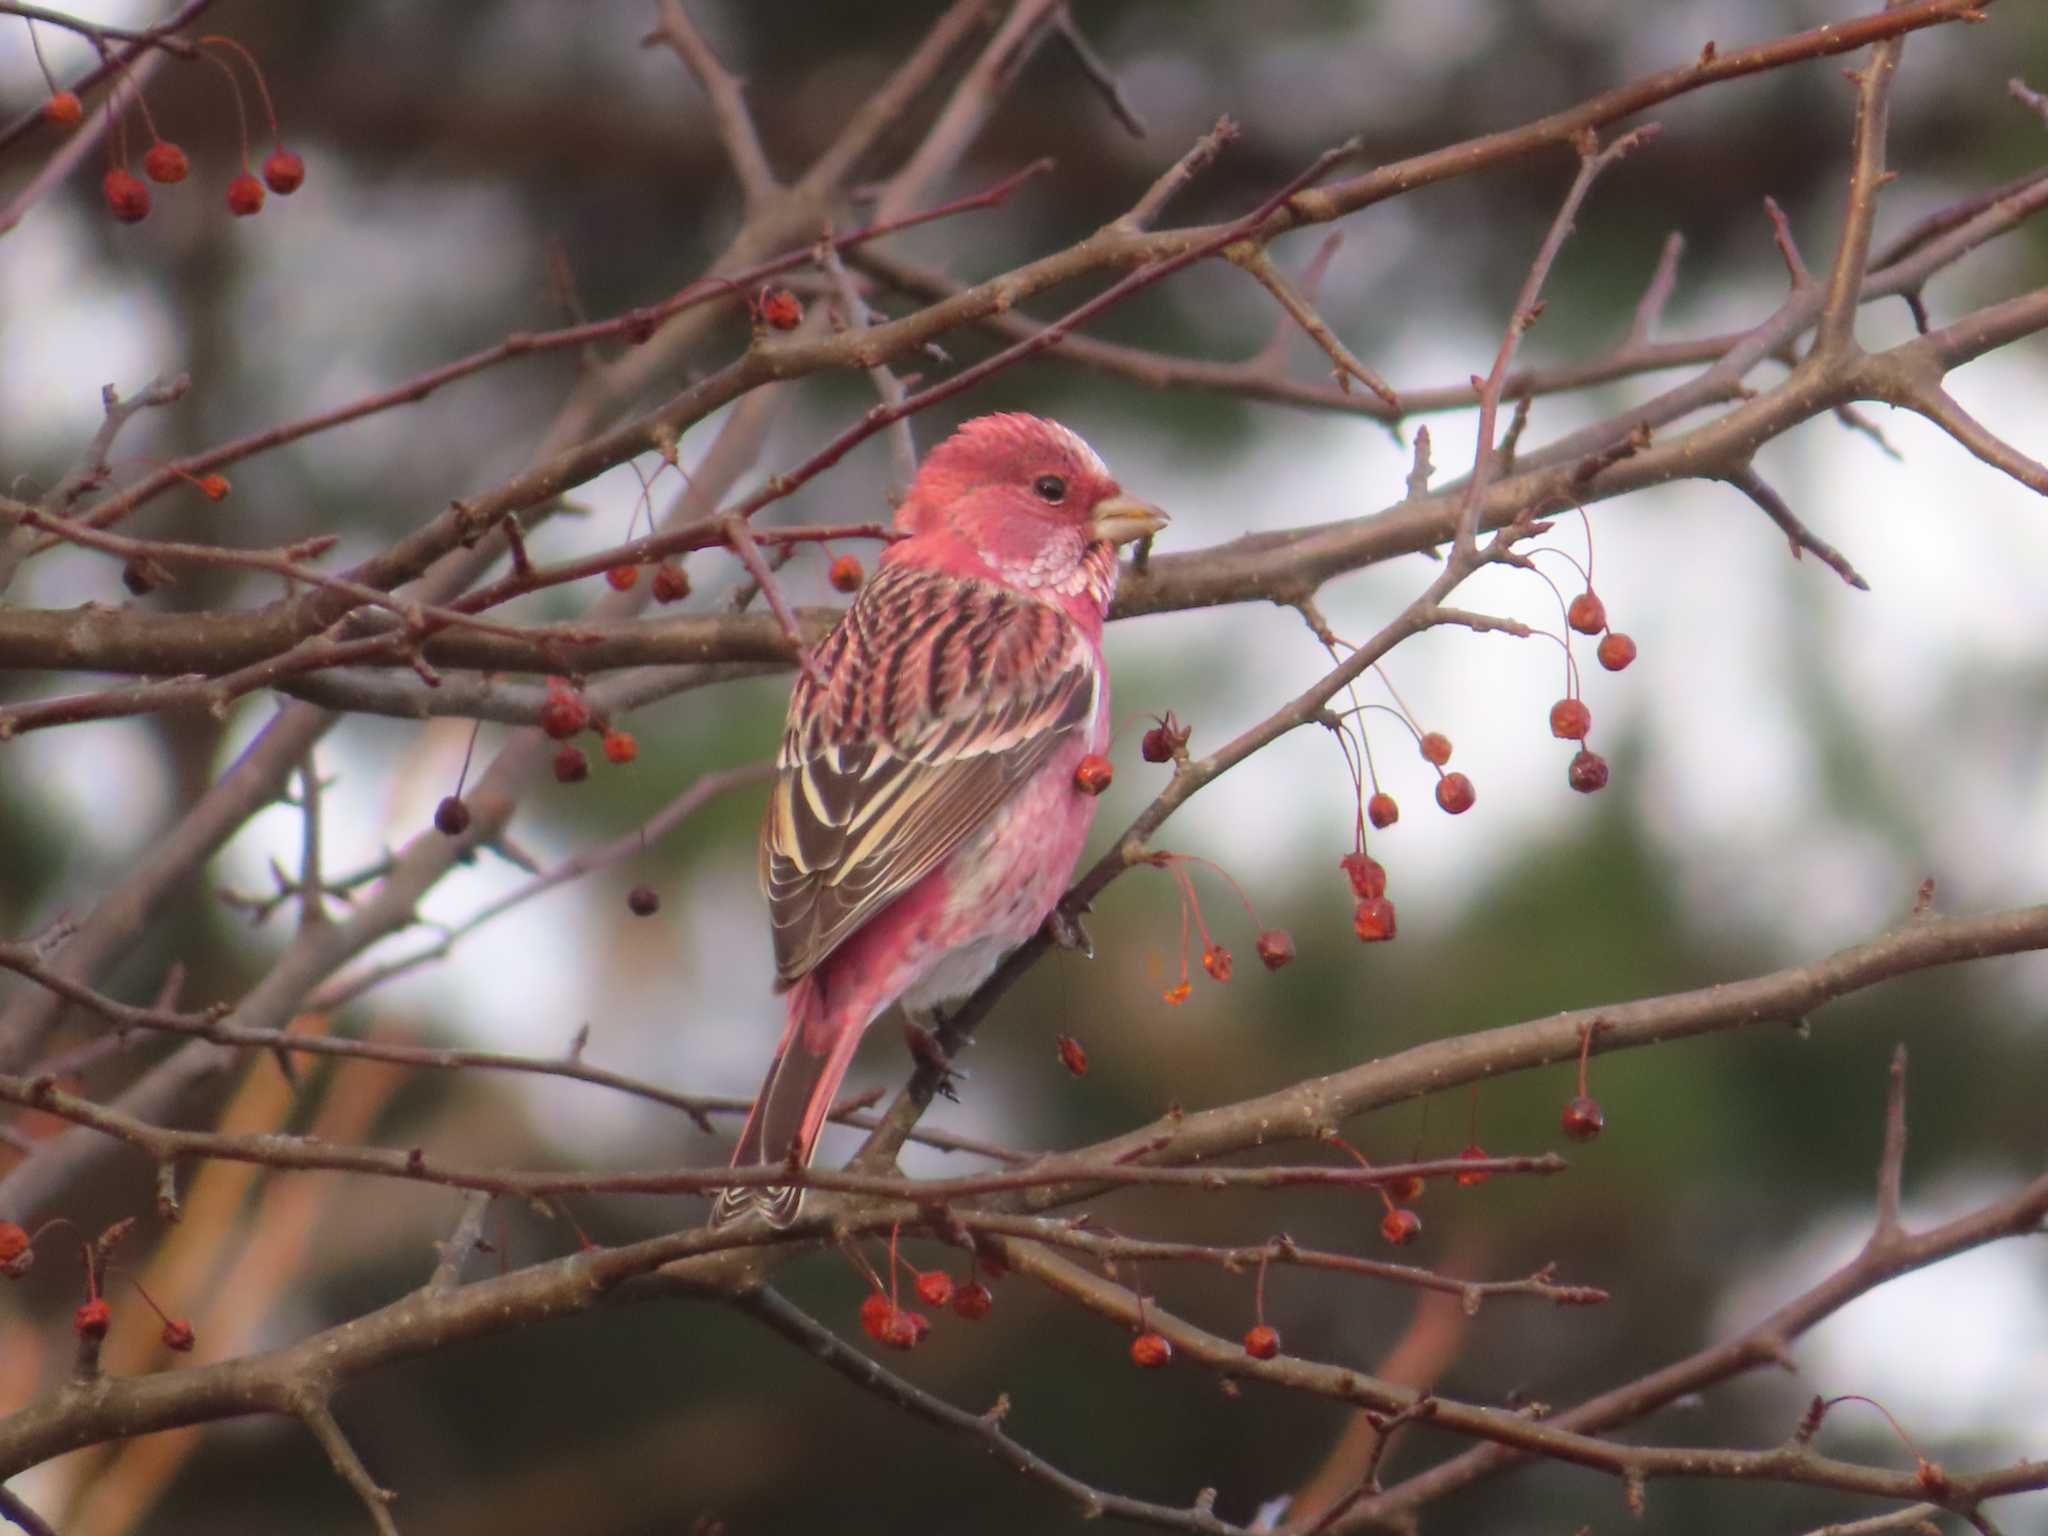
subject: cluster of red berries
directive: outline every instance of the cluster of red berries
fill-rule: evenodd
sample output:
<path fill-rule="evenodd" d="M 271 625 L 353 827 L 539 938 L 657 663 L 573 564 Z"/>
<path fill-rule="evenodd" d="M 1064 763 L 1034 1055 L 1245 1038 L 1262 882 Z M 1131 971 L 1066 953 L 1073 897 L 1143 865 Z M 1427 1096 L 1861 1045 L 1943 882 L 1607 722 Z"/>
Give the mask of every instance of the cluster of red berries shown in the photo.
<path fill-rule="evenodd" d="M 1576 691 L 1575 674 L 1568 665 L 1568 694 L 1552 706 L 1549 718 L 1551 733 L 1558 739 L 1577 743 L 1577 750 L 1568 767 L 1568 784 L 1577 792 L 1591 794 L 1605 787 L 1609 780 L 1609 767 L 1605 758 L 1585 745 L 1592 726 L 1591 711 Z M 1585 636 L 1602 636 L 1595 651 L 1604 669 L 1621 672 L 1636 659 L 1637 646 L 1630 636 L 1609 627 L 1604 604 L 1590 585 L 1571 600 L 1567 607 L 1567 623 L 1572 630 Z"/>
<path fill-rule="evenodd" d="M 83 1243 L 87 1298 L 73 1312 L 72 1327 L 80 1339 L 96 1343 L 105 1338 L 111 1326 L 112 1310 L 101 1290 L 101 1276 L 108 1254 L 133 1223 L 126 1219 L 108 1230 L 97 1242 Z M 35 1239 L 18 1222 L 0 1220 L 0 1275 L 15 1281 L 27 1274 L 35 1260 Z M 134 1287 L 162 1322 L 161 1340 L 165 1346 L 178 1353 L 190 1352 L 196 1344 L 196 1333 L 188 1322 L 167 1315 L 138 1280 Z M 43 1228 L 46 1233 L 52 1226 L 71 1224 L 60 1217 Z"/>
<path fill-rule="evenodd" d="M 1387 875 L 1384 867 L 1360 848 L 1340 858 L 1340 867 L 1347 877 L 1356 901 L 1353 923 L 1354 931 L 1361 942 L 1381 942 L 1393 940 L 1397 934 L 1395 905 L 1386 897 Z"/>
<path fill-rule="evenodd" d="M 1192 993 L 1188 955 L 1191 927 L 1202 943 L 1200 962 L 1203 971 L 1216 983 L 1227 983 L 1234 976 L 1234 956 L 1230 949 L 1216 940 L 1207 927 L 1188 865 L 1197 862 L 1204 864 L 1229 883 L 1256 929 L 1255 952 L 1268 971 L 1276 971 L 1293 961 L 1296 952 L 1293 939 L 1287 929 L 1262 927 L 1250 900 L 1229 874 L 1213 861 L 1162 851 L 1150 855 L 1149 863 L 1168 872 L 1176 884 L 1181 903 L 1180 968 L 1177 982 L 1163 991 L 1163 1000 L 1172 1007 L 1186 1002 Z"/>
<path fill-rule="evenodd" d="M 878 1343 L 904 1350 L 913 1349 L 924 1340 L 931 1327 L 931 1318 L 919 1311 L 899 1305 L 890 1291 L 880 1288 L 879 1279 L 860 1307 L 860 1319 L 863 1330 Z M 921 1300 L 936 1310 L 949 1309 L 964 1320 L 979 1321 L 988 1315 L 994 1302 L 991 1290 L 980 1282 L 972 1279 L 958 1285 L 943 1271 L 918 1272 L 912 1266 L 913 1286 Z"/>
<path fill-rule="evenodd" d="M 228 182 L 225 198 L 230 213 L 248 217 L 262 210 L 267 190 L 283 197 L 297 191 L 307 175 L 302 157 L 283 145 L 274 108 L 260 66 L 247 49 L 233 39 L 215 35 L 197 40 L 211 51 L 201 54 L 226 73 L 235 103 L 242 148 L 242 170 Z M 102 180 L 102 195 L 109 212 L 123 223 L 137 223 L 148 216 L 153 202 L 149 184 L 172 185 L 188 179 L 192 160 L 181 146 L 160 136 L 138 83 L 126 72 L 117 76 L 106 101 L 113 129 L 108 136 L 110 165 Z M 250 169 L 246 114 L 239 81 L 232 67 L 219 56 L 222 51 L 240 58 L 255 78 L 270 125 L 275 147 L 261 164 L 261 179 Z M 153 141 L 140 158 L 146 181 L 129 170 L 125 116 L 119 107 L 122 90 L 132 93 Z M 42 109 L 46 120 L 63 127 L 74 127 L 83 120 L 84 106 L 76 92 L 53 88 Z"/>
<path fill-rule="evenodd" d="M 784 287 L 762 287 L 748 302 L 750 319 L 756 327 L 784 331 L 794 330 L 802 323 L 803 307 L 796 295 Z"/>
<path fill-rule="evenodd" d="M 1419 732 L 1418 743 L 1421 757 L 1439 772 L 1434 796 L 1440 808 L 1450 815 L 1462 815 L 1476 804 L 1476 789 L 1469 777 L 1461 771 L 1443 771 L 1454 751 L 1450 740 L 1442 731 Z M 1365 799 L 1365 817 L 1376 830 L 1384 830 L 1399 821 L 1400 807 L 1395 797 L 1376 785 L 1372 794 Z"/>
<path fill-rule="evenodd" d="M 636 760 L 639 750 L 636 737 L 595 717 L 580 690 L 562 678 L 550 677 L 547 682 L 548 697 L 539 714 L 539 725 L 550 738 L 562 743 L 553 760 L 553 773 L 558 782 L 573 785 L 589 778 L 589 762 L 584 752 L 570 740 L 587 728 L 600 734 L 603 754 L 609 762 L 620 767 Z"/>

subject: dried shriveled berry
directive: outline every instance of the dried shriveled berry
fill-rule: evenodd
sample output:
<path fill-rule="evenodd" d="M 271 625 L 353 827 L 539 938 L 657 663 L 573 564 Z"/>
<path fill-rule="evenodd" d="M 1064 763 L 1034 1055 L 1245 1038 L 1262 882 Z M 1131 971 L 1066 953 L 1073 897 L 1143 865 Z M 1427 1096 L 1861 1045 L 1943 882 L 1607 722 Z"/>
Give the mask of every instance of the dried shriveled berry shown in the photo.
<path fill-rule="evenodd" d="M 1354 914 L 1354 932 L 1362 942 L 1380 942 L 1393 940 L 1396 935 L 1396 915 L 1394 905 L 1389 899 L 1382 896 L 1360 900 Z"/>
<path fill-rule="evenodd" d="M 955 1287 L 952 1279 L 942 1271 L 935 1270 L 918 1274 L 914 1285 L 921 1299 L 935 1307 L 945 1307 L 952 1301 Z"/>
<path fill-rule="evenodd" d="M 443 798 L 436 806 L 433 818 L 436 829 L 448 837 L 460 837 L 471 825 L 471 812 L 461 797 L 452 795 Z"/>
<path fill-rule="evenodd" d="M 1061 1034 L 1056 1036 L 1056 1049 L 1063 1065 L 1075 1078 L 1086 1075 L 1089 1063 L 1086 1052 L 1079 1042 L 1069 1035 Z"/>
<path fill-rule="evenodd" d="M 1590 588 L 1575 596 L 1570 602 L 1567 611 L 1567 622 L 1574 631 L 1588 636 L 1600 634 L 1607 626 L 1604 603 Z"/>
<path fill-rule="evenodd" d="M 1261 1360 L 1269 1360 L 1277 1356 L 1281 1349 L 1281 1339 L 1277 1330 L 1266 1324 L 1260 1322 L 1247 1331 L 1243 1340 L 1244 1349 L 1250 1357 Z"/>
<path fill-rule="evenodd" d="M 1620 671 L 1626 669 L 1637 657 L 1637 645 L 1627 633 L 1611 631 L 1601 639 L 1596 649 L 1596 654 L 1601 665 L 1609 671 Z"/>
<path fill-rule="evenodd" d="M 111 1312 L 108 1303 L 102 1298 L 95 1297 L 79 1306 L 74 1312 L 73 1325 L 75 1332 L 84 1338 L 103 1339 L 110 1328 Z"/>
<path fill-rule="evenodd" d="M 602 738 L 602 749 L 608 761 L 615 765 L 626 765 L 636 760 L 639 750 L 637 739 L 631 734 L 623 730 L 613 729 L 605 732 Z"/>
<path fill-rule="evenodd" d="M 1396 823 L 1399 818 L 1399 808 L 1396 799 L 1382 790 L 1370 796 L 1366 806 L 1367 819 L 1374 828 L 1382 830 Z"/>
<path fill-rule="evenodd" d="M 1231 979 L 1234 964 L 1232 954 L 1226 947 L 1212 942 L 1204 950 L 1201 963 L 1206 973 L 1216 982 L 1226 982 Z"/>
<path fill-rule="evenodd" d="M 1078 791 L 1091 796 L 1098 796 L 1109 788 L 1113 779 L 1113 766 L 1106 756 L 1092 753 L 1083 757 L 1075 769 L 1074 782 Z"/>
<path fill-rule="evenodd" d="M 857 556 L 849 555 L 840 555 L 833 560 L 829 569 L 828 578 L 831 586 L 837 591 L 848 594 L 858 591 L 864 581 L 864 566 Z"/>
<path fill-rule="evenodd" d="M 672 561 L 661 563 L 656 567 L 651 585 L 651 592 L 655 601 L 662 604 L 669 604 L 687 598 L 691 591 L 690 580 L 683 566 Z"/>
<path fill-rule="evenodd" d="M 956 1315 L 968 1320 L 977 1321 L 987 1316 L 992 1307 L 993 1298 L 992 1293 L 986 1286 L 977 1281 L 971 1281 L 956 1288 L 952 1302 L 952 1308 Z"/>
<path fill-rule="evenodd" d="M 605 573 L 606 582 L 616 591 L 624 592 L 632 589 L 638 582 L 640 572 L 638 565 L 622 564 L 609 568 Z"/>
<path fill-rule="evenodd" d="M 1439 806 L 1449 814 L 1458 815 L 1471 809 L 1476 800 L 1476 792 L 1469 778 L 1461 772 L 1454 771 L 1441 776 L 1434 792 Z"/>
<path fill-rule="evenodd" d="M 253 216 L 262 209 L 265 199 L 264 185 L 253 175 L 245 171 L 236 176 L 229 184 L 226 199 L 230 212 L 239 217 Z"/>
<path fill-rule="evenodd" d="M 1141 741 L 1141 756 L 1148 762 L 1160 764 L 1175 760 L 1184 754 L 1191 729 L 1180 724 L 1172 713 L 1168 712 L 1159 722 L 1145 732 Z"/>
<path fill-rule="evenodd" d="M 1583 741 L 1590 731 L 1591 725 L 1590 709 L 1583 700 L 1575 697 L 1567 697 L 1557 701 L 1550 709 L 1549 722 L 1552 735 L 1560 739 Z"/>
<path fill-rule="evenodd" d="M 579 692 L 551 680 L 547 698 L 540 711 L 539 722 L 544 732 L 553 739 L 566 740 L 581 732 L 589 723 L 589 709 Z"/>
<path fill-rule="evenodd" d="M 231 490 L 229 479 L 218 473 L 208 473 L 198 478 L 197 487 L 209 500 L 216 502 L 226 500 Z"/>
<path fill-rule="evenodd" d="M 1396 1205 L 1388 1209 L 1382 1219 L 1380 1226 L 1382 1236 L 1390 1245 L 1401 1246 L 1410 1243 L 1418 1236 L 1422 1228 L 1421 1219 L 1409 1208 Z"/>
<path fill-rule="evenodd" d="M 660 896 L 652 887 L 643 884 L 634 886 L 628 893 L 627 904 L 630 912 L 635 916 L 646 917 L 656 914 L 660 907 Z"/>
<path fill-rule="evenodd" d="M 1459 1172 L 1456 1176 L 1456 1183 L 1462 1187 L 1472 1187 L 1485 1183 L 1490 1176 L 1486 1170 L 1470 1170 Z M 1458 1153 L 1459 1160 L 1469 1162 L 1485 1160 L 1489 1155 L 1484 1148 L 1475 1142 L 1468 1145 Z"/>
<path fill-rule="evenodd" d="M 1275 928 L 1262 931 L 1256 941 L 1256 951 L 1261 962 L 1270 970 L 1277 970 L 1294 960 L 1296 952 L 1295 944 L 1288 930 Z"/>
<path fill-rule="evenodd" d="M 183 181 L 189 173 L 189 160 L 182 148 L 173 142 L 158 140 L 144 153 L 142 161 L 145 173 L 150 180 L 162 184 L 173 184 Z"/>
<path fill-rule="evenodd" d="M 151 207 L 151 196 L 148 186 L 125 168 L 116 167 L 106 172 L 102 184 L 104 198 L 111 213 L 121 222 L 136 223 L 147 217 Z"/>
<path fill-rule="evenodd" d="M 1568 781 L 1572 789 L 1583 794 L 1594 793 L 1605 787 L 1609 779 L 1609 769 L 1606 760 L 1598 753 L 1582 748 L 1573 758 L 1568 769 Z"/>
<path fill-rule="evenodd" d="M 1386 871 L 1379 862 L 1362 852 L 1355 851 L 1340 858 L 1340 866 L 1346 874 L 1355 895 L 1361 900 L 1370 900 L 1384 895 L 1387 883 Z"/>
<path fill-rule="evenodd" d="M 1433 731 L 1422 734 L 1418 748 L 1423 758 L 1433 765 L 1441 768 L 1450 761 L 1453 749 L 1451 741 L 1443 733 Z"/>
<path fill-rule="evenodd" d="M 553 773 L 558 782 L 566 784 L 578 783 L 588 779 L 589 765 L 588 759 L 581 749 L 573 745 L 564 745 L 557 752 L 553 760 Z"/>
<path fill-rule="evenodd" d="M 876 1340 L 881 1341 L 890 1318 L 895 1310 L 887 1295 L 877 1291 L 869 1293 L 864 1299 L 859 1314 L 863 1330 Z"/>
<path fill-rule="evenodd" d="M 1129 1352 L 1130 1358 L 1135 1365 L 1147 1369 L 1156 1369 L 1166 1366 L 1171 1360 L 1173 1352 L 1171 1344 L 1164 1336 L 1154 1331 L 1147 1330 L 1138 1334 L 1131 1343 Z"/>
<path fill-rule="evenodd" d="M 305 178 L 305 165 L 300 155 L 279 146 L 264 160 L 262 167 L 263 180 L 271 191 L 281 196 L 289 195 L 299 189 Z"/>
<path fill-rule="evenodd" d="M 1162 994 L 1163 1000 L 1170 1006 L 1178 1006 L 1186 1002 L 1192 993 L 1191 985 L 1185 980 L 1167 989 Z"/>
<path fill-rule="evenodd" d="M 162 1327 L 161 1338 L 164 1345 L 175 1352 L 184 1353 L 190 1352 L 196 1344 L 196 1335 L 189 1323 L 183 1320 L 167 1319 Z"/>
<path fill-rule="evenodd" d="M 1598 1137 L 1604 1129 L 1604 1112 L 1596 1099 L 1583 1093 L 1571 1098 L 1561 1114 L 1561 1129 L 1566 1136 L 1576 1141 L 1589 1141 Z"/>
<path fill-rule="evenodd" d="M 881 1342 L 890 1347 L 907 1350 L 917 1347 L 930 1330 L 930 1319 L 911 1309 L 893 1309 L 881 1336 Z"/>
<path fill-rule="evenodd" d="M 1393 1179 L 1384 1186 L 1386 1193 L 1397 1202 L 1410 1203 L 1420 1198 L 1425 1191 L 1425 1181 L 1420 1175 L 1410 1174 Z"/>
<path fill-rule="evenodd" d="M 761 324 L 771 328 L 784 331 L 793 330 L 801 323 L 803 316 L 802 304 L 788 288 L 763 288 L 756 297 L 754 311 Z"/>
<path fill-rule="evenodd" d="M 59 126 L 72 127 L 81 122 L 83 117 L 83 103 L 75 92 L 63 90 L 55 93 L 46 100 L 42 110 L 46 120 Z"/>

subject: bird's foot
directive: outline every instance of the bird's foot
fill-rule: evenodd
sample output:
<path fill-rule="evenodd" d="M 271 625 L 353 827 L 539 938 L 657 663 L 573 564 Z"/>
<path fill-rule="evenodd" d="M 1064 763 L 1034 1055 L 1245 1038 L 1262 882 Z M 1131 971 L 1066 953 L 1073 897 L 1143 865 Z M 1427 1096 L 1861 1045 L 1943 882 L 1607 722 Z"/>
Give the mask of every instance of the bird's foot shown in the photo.
<path fill-rule="evenodd" d="M 1093 959 L 1095 955 L 1092 939 L 1084 926 L 1079 913 L 1069 911 L 1064 905 L 1056 905 L 1046 919 L 1046 929 L 1051 940 L 1057 947 L 1080 952 L 1085 958 Z"/>
<path fill-rule="evenodd" d="M 919 1067 L 936 1075 L 935 1092 L 957 1102 L 958 1098 L 957 1085 L 967 1074 L 955 1068 L 936 1031 L 915 1017 L 906 1017 L 903 1022 L 904 1039 L 912 1057 Z M 936 1020 L 936 1013 L 926 1016 Z"/>

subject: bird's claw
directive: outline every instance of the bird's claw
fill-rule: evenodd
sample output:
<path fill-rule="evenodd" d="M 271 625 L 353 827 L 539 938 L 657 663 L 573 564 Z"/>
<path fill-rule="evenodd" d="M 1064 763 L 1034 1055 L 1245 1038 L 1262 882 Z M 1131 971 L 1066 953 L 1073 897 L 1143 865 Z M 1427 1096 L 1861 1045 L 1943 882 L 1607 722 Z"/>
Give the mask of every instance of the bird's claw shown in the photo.
<path fill-rule="evenodd" d="M 935 1031 L 913 1018 L 906 1018 L 903 1023 L 904 1040 L 912 1058 L 921 1069 L 936 1074 L 935 1092 L 953 1101 L 958 1102 L 957 1083 L 967 1075 L 953 1066 Z"/>
<path fill-rule="evenodd" d="M 1080 915 L 1069 911 L 1064 906 L 1055 906 L 1047 919 L 1047 929 L 1052 942 L 1060 948 L 1077 951 L 1085 958 L 1093 959 L 1095 955 L 1092 939 L 1082 922 Z"/>

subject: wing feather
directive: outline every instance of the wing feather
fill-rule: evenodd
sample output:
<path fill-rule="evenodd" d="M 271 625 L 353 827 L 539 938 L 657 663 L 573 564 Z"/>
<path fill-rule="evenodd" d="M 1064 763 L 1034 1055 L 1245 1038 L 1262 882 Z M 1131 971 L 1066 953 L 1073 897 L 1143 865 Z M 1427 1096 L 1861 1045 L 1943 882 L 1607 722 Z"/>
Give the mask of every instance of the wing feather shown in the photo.
<path fill-rule="evenodd" d="M 1094 649 L 1067 616 L 1043 602 L 986 582 L 948 577 L 907 565 L 887 565 L 871 580 L 817 652 L 824 688 L 801 676 L 793 694 L 774 787 L 761 831 L 760 872 L 769 903 L 780 982 L 786 986 L 811 971 L 867 919 L 959 848 L 1066 741 L 1087 730 L 1098 710 L 1102 678 Z"/>

